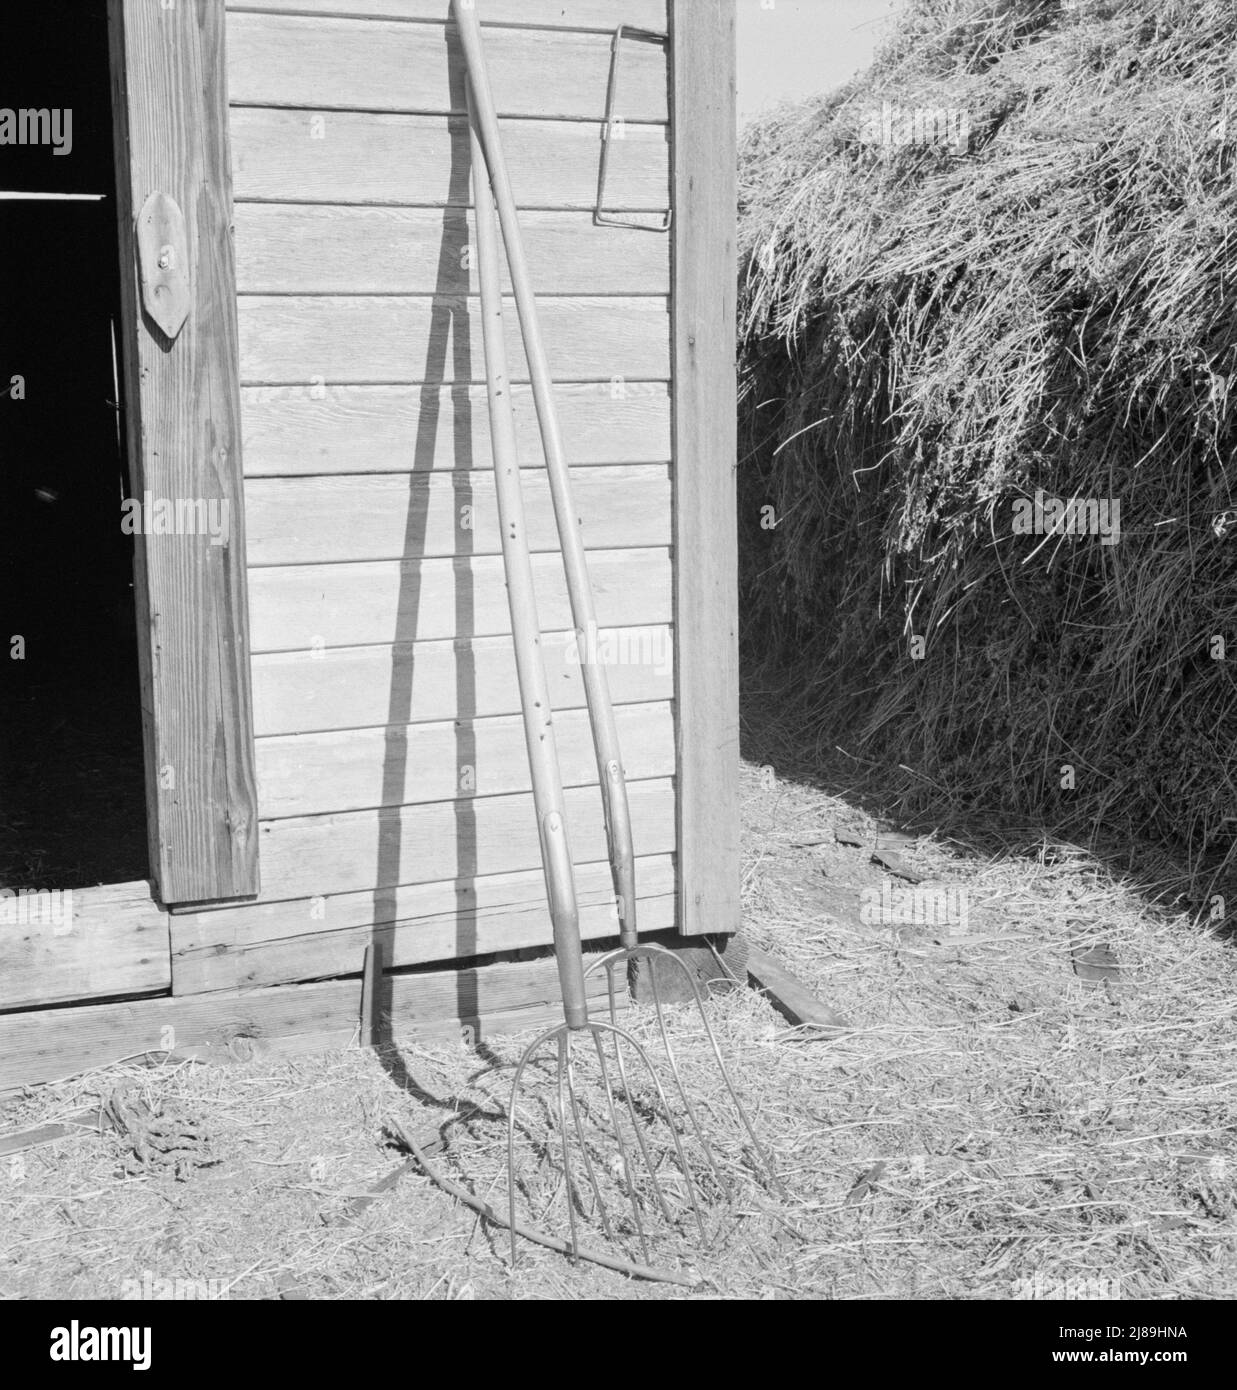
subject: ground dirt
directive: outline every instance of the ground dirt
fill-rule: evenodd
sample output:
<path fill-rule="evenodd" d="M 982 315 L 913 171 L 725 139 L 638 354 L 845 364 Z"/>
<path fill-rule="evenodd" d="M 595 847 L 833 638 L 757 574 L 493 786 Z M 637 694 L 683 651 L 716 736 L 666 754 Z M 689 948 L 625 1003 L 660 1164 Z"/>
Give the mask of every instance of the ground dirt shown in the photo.
<path fill-rule="evenodd" d="M 510 1299 L 567 1298 L 1230 1298 L 1237 1294 L 1237 996 L 1232 948 L 1184 918 L 1166 916 L 1083 852 L 1056 844 L 1038 854 L 983 859 L 932 836 L 897 843 L 896 873 L 873 861 L 869 842 L 883 827 L 850 802 L 750 763 L 744 768 L 746 931 L 854 1025 L 845 1037 L 823 1042 L 792 1027 L 756 992 L 743 988 L 714 998 L 709 1013 L 739 1089 L 787 1190 L 783 1197 L 754 1179 L 690 1009 L 674 1009 L 669 1027 L 717 1142 L 734 1201 L 711 1212 L 712 1249 L 703 1250 L 679 1228 L 655 1238 L 657 1262 L 697 1281 L 694 1287 L 639 1281 L 525 1245 L 513 1274 L 505 1235 L 412 1170 L 357 1212 L 348 1203 L 405 1164 L 390 1125 L 445 1143 L 436 1160 L 452 1179 L 497 1205 L 504 1193 L 506 1087 L 523 1038 L 500 1038 L 481 1048 L 408 1046 L 384 1060 L 365 1050 L 218 1067 L 112 1068 L 10 1099 L 0 1113 L 0 1133 L 57 1119 L 109 1098 L 150 1120 L 144 1136 L 86 1132 L 0 1159 L 0 1297 L 115 1297 L 139 1292 L 238 1298 Z M 930 903 L 965 904 L 965 919 L 924 920 Z M 654 1036 L 647 1011 L 636 1008 L 626 1022 L 646 1041 Z M 919 900 L 897 896 L 922 874 Z M 865 840 L 860 846 L 836 843 L 837 830 Z"/>

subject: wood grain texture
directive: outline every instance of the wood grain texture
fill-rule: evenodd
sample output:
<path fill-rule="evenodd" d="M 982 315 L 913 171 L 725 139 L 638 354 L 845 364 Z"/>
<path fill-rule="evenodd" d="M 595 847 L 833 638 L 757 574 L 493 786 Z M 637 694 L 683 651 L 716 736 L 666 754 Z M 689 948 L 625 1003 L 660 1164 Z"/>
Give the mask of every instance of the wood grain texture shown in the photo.
<path fill-rule="evenodd" d="M 253 649 L 255 653 L 500 635 L 511 631 L 501 557 L 399 563 L 385 562 L 260 569 L 250 572 L 250 600 Z M 666 551 L 593 552 L 589 561 L 601 627 L 665 624 L 672 619 L 671 565 Z M 558 556 L 537 556 L 533 558 L 542 630 L 568 631 L 571 623 L 561 562 Z"/>
<path fill-rule="evenodd" d="M 182 998 L 177 997 L 0 1015 L 0 1092 L 51 1081 L 148 1053 L 153 1059 L 231 1061 L 239 1057 L 347 1046 L 356 1039 L 360 1008 L 360 979 Z M 490 1026 L 500 1018 L 515 1028 L 559 1011 L 557 975 L 551 960 L 386 977 L 383 999 L 384 1035 L 394 1040 L 444 1032 L 458 1021 Z M 588 981 L 594 995 L 604 987 L 604 981 Z"/>
<path fill-rule="evenodd" d="M 381 903 L 393 920 L 374 924 L 375 896 L 372 891 L 174 917 L 173 922 L 173 974 L 177 994 L 193 994 L 222 989 L 252 988 L 354 972 L 367 945 L 383 942 L 395 968 L 521 949 L 545 943 L 548 914 L 542 872 L 537 871 L 401 888 L 384 895 Z M 609 864 L 582 865 L 577 877 L 582 937 L 587 941 L 614 937 L 617 929 Z M 662 855 L 637 861 L 641 923 L 650 931 L 674 928 L 675 882 L 672 856 Z"/>
<path fill-rule="evenodd" d="M 501 541 L 493 472 L 455 473 L 251 480 L 246 485 L 248 550 L 250 566 L 307 564 L 501 554 Z M 586 543 L 595 549 L 669 546 L 671 519 L 669 470 L 660 465 L 598 468 L 584 469 L 574 488 Z M 546 473 L 530 470 L 524 485 L 530 550 L 558 553 L 558 536 Z"/>
<path fill-rule="evenodd" d="M 241 394 L 246 477 L 464 470 L 485 466 L 492 457 L 484 387 L 320 387 L 245 388 Z M 667 462 L 671 456 L 669 391 L 664 383 L 604 383 L 559 385 L 554 394 L 571 465 Z M 515 387 L 512 392 L 520 462 L 524 467 L 544 468 L 544 458 L 530 387 Z"/>
<path fill-rule="evenodd" d="M 239 206 L 234 217 L 239 292 L 277 294 L 478 294 L 475 232 L 470 211 L 253 203 Z M 595 225 L 587 212 L 528 212 L 521 218 L 533 281 L 546 295 L 668 295 L 670 287 L 670 238 Z M 505 290 L 511 290 L 505 258 L 502 263 Z"/>
<path fill-rule="evenodd" d="M 231 1068 L 295 1056 L 318 1055 L 358 1047 L 358 1021 L 347 1012 L 349 983 L 290 986 L 279 993 L 314 989 L 314 998 L 303 1007 L 321 1010 L 329 1018 L 325 1026 L 304 1031 L 269 1034 L 257 1039 L 242 1033 L 229 1035 L 225 1027 L 180 1053 L 148 1053 L 151 1062 L 174 1064 L 183 1060 Z M 541 1033 L 562 1020 L 561 1005 L 535 1004 L 527 1007 L 494 1011 L 464 1020 L 421 1020 L 414 1016 L 396 1016 L 397 1039 L 400 1043 L 428 1046 L 458 1045 L 462 1036 L 471 1047 L 511 1033 Z M 8 1072 L 0 1069 L 0 1099 L 26 1089 L 7 1078 Z M 48 1081 L 66 1073 L 55 1071 L 56 1055 L 44 1058 Z M 85 1066 L 106 1065 L 118 1056 L 110 1049 Z M 108 1009 L 120 1009 L 122 1005 L 104 1005 Z M 29 1013 L 13 1016 L 29 1020 Z M 91 1023 L 92 1033 L 100 1025 Z"/>
<path fill-rule="evenodd" d="M 747 968 L 753 984 L 767 994 L 775 1008 L 794 1025 L 802 1027 L 823 1038 L 832 1038 L 850 1030 L 852 1026 L 843 1016 L 819 999 L 800 981 L 771 956 L 753 947 L 749 952 Z"/>
<path fill-rule="evenodd" d="M 674 435 L 676 587 L 675 608 L 679 775 L 679 860 L 682 930 L 687 935 L 737 931 L 740 921 L 738 654 L 737 625 L 736 420 L 735 340 L 736 286 L 735 16 L 733 0 L 672 0 L 673 49 L 674 313 Z"/>
<path fill-rule="evenodd" d="M 433 114 L 464 114 L 464 64 L 454 26 L 277 14 L 233 12 L 228 16 L 228 86 L 232 104 Z M 567 31 L 549 32 L 499 28 L 487 35 L 487 59 L 498 112 L 501 116 L 603 120 L 612 48 L 606 34 Z M 624 53 L 618 116 L 629 122 L 656 123 L 668 120 L 667 57 L 662 46 L 633 43 Z"/>
<path fill-rule="evenodd" d="M 451 722 L 278 737 L 258 741 L 259 806 L 263 820 L 370 808 L 489 797 L 532 790 L 521 718 L 506 716 L 486 719 L 458 719 Z M 637 779 L 673 776 L 675 760 L 672 713 L 669 704 L 622 706 L 616 712 L 627 777 Z M 559 713 L 555 719 L 564 786 L 584 786 L 596 783 L 596 765 L 588 719 L 581 711 Z"/>
<path fill-rule="evenodd" d="M 125 994 L 157 993 L 170 987 L 168 914 L 152 901 L 149 885 L 144 882 L 73 890 L 55 900 L 0 896 L 0 1010 L 31 1008 Z"/>
<path fill-rule="evenodd" d="M 459 207 L 471 205 L 467 122 L 454 118 L 233 107 L 231 117 L 236 201 Z M 522 209 L 590 209 L 595 205 L 601 149 L 601 124 L 529 120 L 505 120 L 503 131 L 513 187 Z M 669 144 L 665 126 L 627 125 L 624 139 L 612 141 L 607 203 L 630 212 L 646 211 L 654 221 L 669 204 Z"/>
<path fill-rule="evenodd" d="M 138 537 L 135 565 L 152 870 L 164 902 L 236 897 L 256 893 L 259 883 L 246 601 L 235 281 L 231 237 L 231 162 L 228 142 L 223 11 L 219 5 L 182 5 L 172 8 L 114 0 L 109 10 L 117 156 L 122 304 L 119 332 L 127 391 L 128 452 L 135 496 L 220 502 L 228 509 L 229 542 L 215 545 L 208 534 Z M 136 282 L 134 215 L 154 190 L 173 198 L 186 216 L 193 308 L 174 345 L 140 312 Z"/>
<path fill-rule="evenodd" d="M 480 383 L 485 377 L 477 298 L 243 296 L 239 301 L 241 378 L 246 385 L 335 384 Z M 544 298 L 538 302 L 557 381 L 663 380 L 670 376 L 670 318 L 665 298 Z M 528 370 L 514 306 L 506 317 L 511 380 L 528 381 Z"/>
<path fill-rule="evenodd" d="M 531 794 L 262 822 L 263 902 L 371 890 L 377 894 L 376 919 L 382 917 L 381 890 L 395 886 L 455 879 L 466 882 L 480 876 L 534 870 L 541 862 L 537 822 Z M 671 781 L 632 782 L 630 792 L 636 854 L 648 856 L 674 851 L 675 794 Z M 602 861 L 607 851 L 598 789 L 578 788 L 565 792 L 571 848 L 577 865 Z"/>
<path fill-rule="evenodd" d="M 483 27 L 491 25 L 591 29 L 612 33 L 620 23 L 665 32 L 667 22 L 667 0 L 481 0 L 479 12 Z M 450 0 L 226 0 L 229 11 L 334 15 L 444 23 L 449 20 Z"/>
<path fill-rule="evenodd" d="M 511 639 L 504 637 L 416 642 L 401 646 L 380 646 L 262 655 L 254 659 L 255 726 L 259 736 L 385 726 L 397 720 L 405 724 L 516 714 L 520 711 Z M 669 627 L 651 626 L 599 633 L 599 655 L 606 661 L 611 694 L 616 703 L 657 702 L 673 696 L 673 635 Z M 567 633 L 542 633 L 542 651 L 556 711 L 582 709 L 585 703 L 579 662 Z"/>

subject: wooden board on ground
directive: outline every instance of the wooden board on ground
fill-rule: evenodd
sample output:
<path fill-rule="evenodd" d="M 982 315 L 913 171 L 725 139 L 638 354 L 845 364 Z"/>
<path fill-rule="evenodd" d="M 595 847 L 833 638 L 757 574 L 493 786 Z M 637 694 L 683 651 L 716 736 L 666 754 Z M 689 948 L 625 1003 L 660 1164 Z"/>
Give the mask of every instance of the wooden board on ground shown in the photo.
<path fill-rule="evenodd" d="M 1114 985 L 1121 983 L 1122 975 L 1118 959 L 1112 948 L 1105 942 L 1090 935 L 1082 935 L 1071 940 L 1071 959 L 1074 971 L 1078 978 L 1084 982 Z"/>
<path fill-rule="evenodd" d="M 0 1009 L 16 1009 L 128 994 L 158 993 L 170 987 L 168 914 L 151 899 L 150 885 L 143 882 L 73 890 L 60 894 L 8 895 L 8 890 L 0 891 Z"/>
<path fill-rule="evenodd" d="M 100 1106 L 94 1109 L 77 1112 L 60 1121 L 48 1123 L 17 1132 L 0 1135 L 0 1158 L 50 1144 L 66 1138 L 74 1138 L 88 1133 L 99 1134 L 113 1125 Z"/>
<path fill-rule="evenodd" d="M 748 972 L 753 984 L 768 996 L 774 1007 L 791 1023 L 804 1029 L 804 1036 L 826 1040 L 848 1031 L 852 1027 L 845 1018 L 820 1000 L 787 970 L 765 952 L 752 946 L 747 961 Z"/>
<path fill-rule="evenodd" d="M 62 1079 L 90 1069 L 133 1058 L 242 1060 L 269 1051 L 319 1050 L 346 1046 L 358 1036 L 361 996 L 358 979 L 188 998 L 167 998 L 0 1015 L 0 1092 Z M 386 977 L 390 1015 L 388 1031 L 396 1040 L 428 1035 L 458 1036 L 458 1023 L 484 1027 L 487 1019 L 525 1026 L 559 1014 L 559 986 L 553 960 L 501 964 L 471 970 L 431 972 Z M 588 985 L 594 996 L 604 990 L 604 980 L 591 980 Z"/>

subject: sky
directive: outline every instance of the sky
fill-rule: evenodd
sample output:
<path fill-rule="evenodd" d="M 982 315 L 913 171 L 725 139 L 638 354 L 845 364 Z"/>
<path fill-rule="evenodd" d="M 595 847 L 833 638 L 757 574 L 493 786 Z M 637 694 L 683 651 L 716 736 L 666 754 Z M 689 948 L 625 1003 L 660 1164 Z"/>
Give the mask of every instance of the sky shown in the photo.
<path fill-rule="evenodd" d="M 869 64 L 889 18 L 905 0 L 738 0 L 738 100 L 740 125 L 762 111 L 781 103 L 827 92 L 845 82 Z"/>

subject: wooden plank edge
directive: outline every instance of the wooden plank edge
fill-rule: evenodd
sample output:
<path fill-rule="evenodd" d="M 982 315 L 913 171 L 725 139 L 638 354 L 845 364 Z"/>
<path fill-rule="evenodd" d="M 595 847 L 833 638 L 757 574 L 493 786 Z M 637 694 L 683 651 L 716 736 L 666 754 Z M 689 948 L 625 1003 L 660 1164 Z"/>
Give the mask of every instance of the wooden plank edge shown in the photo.
<path fill-rule="evenodd" d="M 173 1065 L 189 1061 L 217 1063 L 247 1062 L 264 1056 L 320 1052 L 357 1046 L 361 1036 L 361 980 L 356 979 L 282 986 L 218 995 L 131 1000 L 0 1016 L 0 1099 L 41 1086 L 56 1085 L 121 1064 Z M 465 971 L 411 972 L 386 977 L 386 1032 L 393 1043 L 437 1041 L 464 1036 L 473 1040 L 562 1020 L 552 960 L 506 962 Z M 489 969 L 521 984 L 528 1000 L 485 1011 L 423 1010 L 417 984 L 439 984 L 465 974 L 475 981 Z M 32 1027 L 53 1030 L 60 1047 L 37 1051 L 37 1066 L 14 1060 L 18 1031 Z M 151 1040 L 150 1045 L 128 1047 L 104 1040 L 86 1051 L 74 1041 L 86 1030 L 115 1019 L 122 1038 Z M 600 998 L 605 992 L 604 978 L 589 979 L 590 996 Z M 292 1015 L 305 1026 L 278 1023 Z M 162 1038 L 170 1039 L 168 1048 L 157 1045 Z M 26 1066 L 26 1074 L 15 1074 L 18 1066 Z M 376 1031 L 384 1029 L 375 1014 Z"/>
<path fill-rule="evenodd" d="M 846 1018 L 821 1001 L 793 975 L 764 951 L 750 947 L 747 965 L 749 979 L 753 986 L 765 994 L 776 1009 L 792 1024 L 812 1031 L 809 1035 L 826 1041 L 852 1030 L 853 1026 Z"/>
<path fill-rule="evenodd" d="M 97 1134 L 115 1126 L 100 1106 L 73 1114 L 58 1122 L 49 1122 L 24 1131 L 6 1133 L 0 1136 L 0 1157 L 7 1156 L 52 1144 L 63 1138 L 74 1137 L 87 1133 Z"/>

